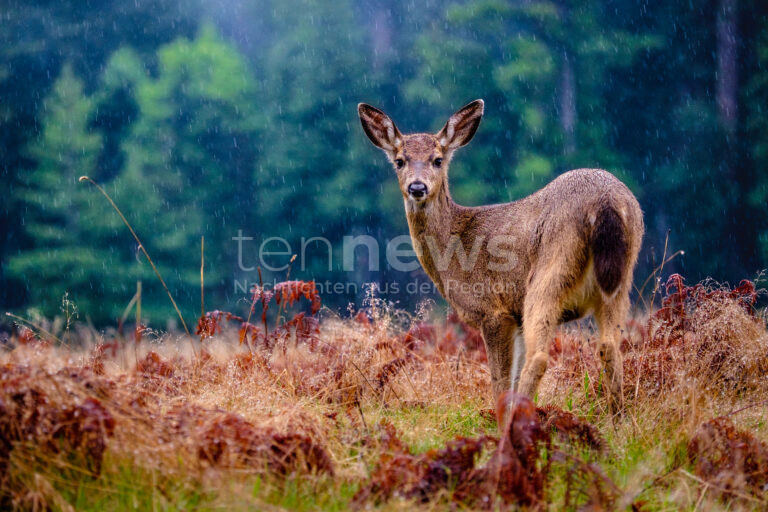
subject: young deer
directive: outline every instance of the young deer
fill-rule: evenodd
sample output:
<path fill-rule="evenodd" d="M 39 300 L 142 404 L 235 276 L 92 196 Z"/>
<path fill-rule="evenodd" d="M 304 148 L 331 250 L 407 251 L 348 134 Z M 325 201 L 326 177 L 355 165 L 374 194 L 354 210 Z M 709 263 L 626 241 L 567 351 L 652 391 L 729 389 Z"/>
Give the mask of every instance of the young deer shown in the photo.
<path fill-rule="evenodd" d="M 462 207 L 452 200 L 448 187 L 448 167 L 455 150 L 469 142 L 479 126 L 485 105 L 478 99 L 457 111 L 436 135 L 425 133 L 403 135 L 385 113 L 364 103 L 357 106 L 363 129 L 374 145 L 383 149 L 395 168 L 404 202 L 410 233 L 418 259 L 443 296 L 465 322 L 480 329 L 486 346 L 495 397 L 511 388 L 532 398 L 546 369 L 550 344 L 558 325 L 593 312 L 599 329 L 599 348 L 612 409 L 618 411 L 622 397 L 622 366 L 619 346 L 622 326 L 629 309 L 629 291 L 644 229 L 641 207 L 629 189 L 609 172 L 595 169 L 579 169 L 562 174 L 538 192 L 515 202 L 477 207 Z M 522 326 L 522 341 L 517 332 Z"/>

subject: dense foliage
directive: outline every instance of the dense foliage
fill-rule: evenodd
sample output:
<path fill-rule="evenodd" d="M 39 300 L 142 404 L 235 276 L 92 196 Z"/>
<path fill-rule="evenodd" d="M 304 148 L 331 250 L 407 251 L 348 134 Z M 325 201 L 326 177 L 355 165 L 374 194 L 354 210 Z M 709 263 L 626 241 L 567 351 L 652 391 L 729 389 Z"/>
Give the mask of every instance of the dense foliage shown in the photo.
<path fill-rule="evenodd" d="M 382 107 L 407 131 L 437 130 L 452 110 L 477 97 L 486 99 L 486 117 L 473 144 L 459 155 L 451 169 L 454 198 L 465 204 L 513 200 L 540 187 L 561 172 L 578 167 L 604 167 L 622 177 L 637 194 L 645 212 L 648 233 L 638 275 L 644 277 L 660 261 L 668 229 L 670 249 L 687 253 L 669 264 L 693 278 L 735 279 L 754 274 L 768 263 L 768 224 L 766 217 L 768 146 L 768 49 L 766 4 L 753 0 L 674 2 L 660 8 L 625 0 L 504 2 L 500 0 L 356 2 L 263 1 L 202 3 L 167 0 L 5 3 L 0 14 L 0 192 L 3 198 L 0 214 L 0 303 L 4 309 L 40 308 L 44 315 L 58 314 L 64 292 L 98 325 L 115 321 L 133 295 L 138 279 L 144 282 L 144 313 L 150 319 L 168 318 L 173 312 L 134 243 L 103 199 L 76 178 L 86 174 L 101 182 L 127 214 L 191 320 L 199 295 L 200 236 L 206 239 L 206 293 L 214 304 L 230 304 L 246 295 L 234 282 L 254 282 L 260 242 L 271 236 L 284 236 L 292 245 L 287 255 L 270 257 L 277 268 L 297 253 L 291 276 L 356 282 L 357 288 L 325 297 L 336 308 L 361 297 L 363 281 L 400 282 L 421 276 L 390 270 L 383 264 L 386 241 L 407 232 L 394 176 L 360 131 L 355 108 L 360 100 Z M 379 240 L 382 266 L 374 271 L 360 258 L 351 273 L 342 269 L 342 238 L 365 234 Z M 239 269 L 236 235 L 251 236 Z M 329 268 L 327 247 L 311 237 L 324 237 L 331 241 L 333 261 Z M 390 298 L 412 302 L 424 295 L 401 293 Z M 263 278 L 285 278 L 284 270 Z M 270 251 L 286 250 L 276 242 Z"/>

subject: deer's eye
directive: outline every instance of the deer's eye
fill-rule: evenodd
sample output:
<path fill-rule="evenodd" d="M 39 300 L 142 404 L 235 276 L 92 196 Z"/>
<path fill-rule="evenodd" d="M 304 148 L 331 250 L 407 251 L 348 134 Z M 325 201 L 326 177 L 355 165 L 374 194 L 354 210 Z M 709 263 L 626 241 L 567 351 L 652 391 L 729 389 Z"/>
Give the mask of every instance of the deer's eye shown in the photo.
<path fill-rule="evenodd" d="M 405 163 L 403 159 L 399 158 L 395 160 L 396 167 L 399 169 L 401 169 L 404 167 Z"/>
<path fill-rule="evenodd" d="M 433 160 L 433 164 L 434 166 L 440 168 L 443 162 L 443 158 L 438 157 Z"/>

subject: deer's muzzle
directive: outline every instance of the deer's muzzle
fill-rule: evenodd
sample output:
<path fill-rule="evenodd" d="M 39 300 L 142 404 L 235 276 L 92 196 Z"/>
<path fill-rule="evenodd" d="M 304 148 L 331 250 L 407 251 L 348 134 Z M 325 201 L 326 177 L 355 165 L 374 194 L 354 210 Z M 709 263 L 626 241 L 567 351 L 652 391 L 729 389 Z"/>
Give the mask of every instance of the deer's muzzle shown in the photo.
<path fill-rule="evenodd" d="M 409 185 L 407 189 L 410 196 L 415 199 L 422 199 L 427 195 L 428 191 L 428 187 L 424 183 L 419 181 L 415 181 Z"/>

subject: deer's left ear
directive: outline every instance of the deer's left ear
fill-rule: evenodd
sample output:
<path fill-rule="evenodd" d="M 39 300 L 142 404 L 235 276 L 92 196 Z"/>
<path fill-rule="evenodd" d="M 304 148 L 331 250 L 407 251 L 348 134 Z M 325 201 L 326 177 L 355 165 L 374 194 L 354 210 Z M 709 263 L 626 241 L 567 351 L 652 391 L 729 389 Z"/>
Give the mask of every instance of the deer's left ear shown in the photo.
<path fill-rule="evenodd" d="M 454 150 L 469 143 L 477 130 L 484 112 L 484 104 L 483 100 L 479 99 L 470 103 L 463 107 L 451 116 L 445 125 L 437 135 L 437 139 L 443 148 L 449 151 Z"/>

